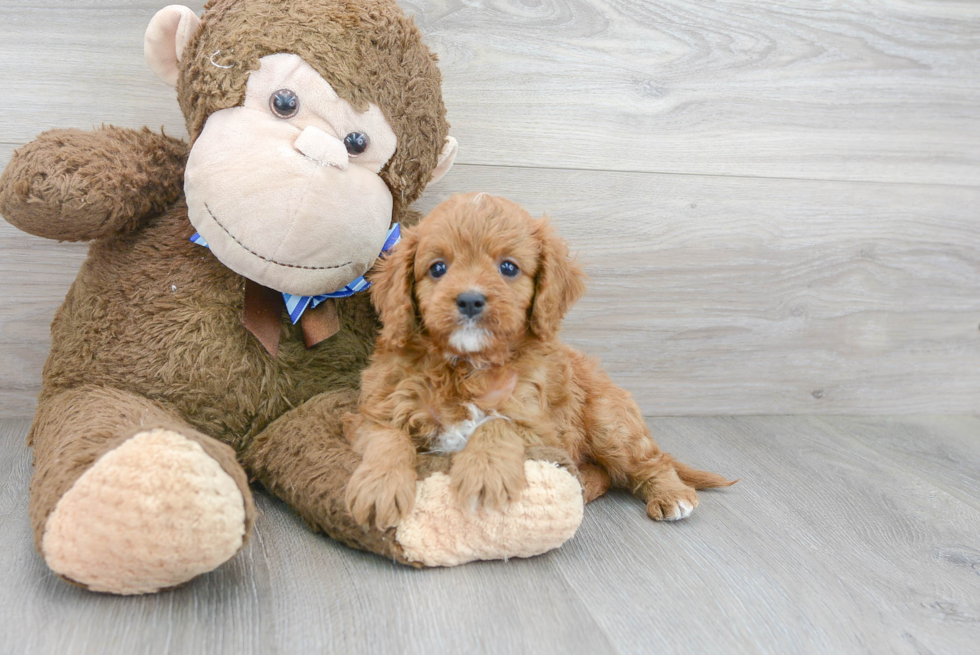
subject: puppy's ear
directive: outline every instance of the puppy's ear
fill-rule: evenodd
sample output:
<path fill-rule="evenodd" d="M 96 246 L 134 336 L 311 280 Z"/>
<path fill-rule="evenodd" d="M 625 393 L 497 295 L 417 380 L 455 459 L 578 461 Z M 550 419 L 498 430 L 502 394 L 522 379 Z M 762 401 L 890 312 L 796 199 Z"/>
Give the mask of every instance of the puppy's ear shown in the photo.
<path fill-rule="evenodd" d="M 414 297 L 414 263 L 418 239 L 415 231 L 410 229 L 403 231 L 401 240 L 378 264 L 372 276 L 371 298 L 383 324 L 379 338 L 379 348 L 394 349 L 404 347 L 416 327 L 416 307 Z"/>
<path fill-rule="evenodd" d="M 535 234 L 541 246 L 541 252 L 538 269 L 535 280 L 535 292 L 530 312 L 530 330 L 537 336 L 543 339 L 552 337 L 557 333 L 562 319 L 569 309 L 585 293 L 585 274 L 579 265 L 571 259 L 567 245 L 557 233 L 545 216 L 536 223 Z"/>

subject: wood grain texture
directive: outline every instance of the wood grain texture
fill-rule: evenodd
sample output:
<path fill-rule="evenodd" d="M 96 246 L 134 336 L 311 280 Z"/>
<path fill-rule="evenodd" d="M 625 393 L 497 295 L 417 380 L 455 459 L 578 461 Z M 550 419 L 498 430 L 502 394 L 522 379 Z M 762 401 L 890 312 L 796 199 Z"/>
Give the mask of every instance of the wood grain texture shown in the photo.
<path fill-rule="evenodd" d="M 96 0 L 42 0 L 28 3 L 0 2 L 0 77 L 4 82 L 5 92 L 0 100 L 0 144 L 21 146 L 46 129 L 68 127 L 90 129 L 103 123 L 135 128 L 147 125 L 154 129 L 165 128 L 168 134 L 184 138 L 186 132 L 174 91 L 150 72 L 143 55 L 143 36 L 147 25 L 155 12 L 168 3 L 145 0 L 121 0 L 115 3 Z M 203 4 L 200 0 L 184 2 L 199 12 Z"/>
<path fill-rule="evenodd" d="M 484 3 L 455 0 L 418 1 L 419 23 L 441 56 L 451 117 L 465 163 L 804 178 L 977 184 L 980 146 L 980 11 L 975 4 L 949 1 L 923 3 L 841 0 L 777 3 L 755 0 L 710 3 L 688 0 L 496 0 Z"/>
<path fill-rule="evenodd" d="M 440 56 L 450 120 L 461 143 L 460 163 L 779 177 L 977 184 L 980 160 L 980 13 L 974 4 L 947 0 L 922 3 L 889 3 L 854 0 L 808 0 L 781 7 L 759 0 L 707 4 L 694 0 L 510 0 L 420 0 L 405 3 Z M 142 33 L 160 1 L 122 0 L 115 2 L 48 0 L 38 3 L 0 5 L 0 78 L 6 81 L 0 142 L 22 143 L 47 126 L 87 127 L 107 121 L 124 126 L 165 125 L 173 134 L 183 134 L 183 124 L 169 90 L 149 73 L 142 59 Z"/>
<path fill-rule="evenodd" d="M 854 440 L 879 452 L 887 452 L 889 456 L 915 472 L 916 476 L 924 479 L 944 492 L 980 510 L 980 473 L 980 448 L 980 431 L 976 418 L 960 416 L 890 418 L 886 417 L 858 417 L 838 416 L 814 419 L 822 429 L 833 432 L 842 439 Z M 941 441 L 933 437 L 937 432 L 942 433 Z M 980 559 L 977 559 L 977 570 L 980 575 Z M 980 543 L 976 552 L 980 555 Z"/>
<path fill-rule="evenodd" d="M 645 412 L 652 415 L 810 413 L 970 413 L 980 411 L 980 228 L 973 209 L 980 206 L 980 190 L 970 188 L 542 170 L 461 166 L 419 202 L 424 211 L 459 189 L 478 188 L 513 198 L 535 213 L 551 213 L 591 275 L 590 292 L 566 319 L 564 340 L 601 359 L 615 380 L 634 393 Z M 79 266 L 85 247 L 48 243 L 0 225 L 0 273 L 11 280 L 15 296 L 0 304 L 0 384 L 11 398 L 0 410 L 10 416 L 31 415 L 47 347 L 47 325 Z M 48 263 L 40 276 L 38 261 Z"/>
<path fill-rule="evenodd" d="M 977 508 L 933 486 L 893 455 L 893 449 L 863 443 L 864 431 L 856 428 L 846 439 L 807 416 L 790 417 L 688 418 L 650 419 L 651 427 L 662 445 L 681 459 L 743 479 L 727 493 L 701 493 L 701 503 L 691 520 L 652 534 L 639 506 L 604 499 L 587 513 L 586 522 L 563 556 L 566 578 L 589 603 L 618 652 L 640 652 L 661 643 L 665 652 L 964 653 L 974 650 L 980 616 L 980 580 L 973 569 L 980 518 Z M 924 421 L 927 440 L 914 444 L 898 439 L 902 447 L 941 452 L 946 435 L 943 420 Z M 616 612 L 628 598 L 630 614 Z M 975 432 L 980 429 L 978 419 L 967 419 Z M 878 418 L 867 418 L 863 425 L 876 425 Z"/>
<path fill-rule="evenodd" d="M 980 635 L 980 495 L 980 468 L 968 464 L 980 461 L 980 418 L 811 417 L 661 418 L 648 420 L 663 447 L 684 460 L 743 479 L 729 490 L 704 493 L 692 518 L 675 524 L 656 524 L 646 518 L 640 502 L 617 493 L 588 506 L 584 524 L 575 538 L 560 550 L 537 558 L 416 572 L 349 549 L 309 532 L 282 504 L 260 493 L 255 538 L 234 561 L 180 589 L 148 597 L 120 598 L 87 593 L 59 581 L 47 571 L 31 545 L 26 498 L 30 466 L 24 439 L 28 421 L 0 421 L 0 599 L 0 653 L 308 653 L 339 652 L 376 653 L 459 652 L 510 653 L 968 653 Z M 960 469 L 943 474 L 951 458 L 963 460 Z"/>
<path fill-rule="evenodd" d="M 601 359 L 619 384 L 632 391 L 646 414 L 899 413 L 967 413 L 980 411 L 980 241 L 980 189 L 946 187 L 595 172 L 528 170 L 466 166 L 453 173 L 452 188 L 479 188 L 513 198 L 535 213 L 551 213 L 591 275 L 590 291 L 565 321 L 564 340 Z M 439 184 L 421 201 L 425 210 L 450 194 Z"/>
<path fill-rule="evenodd" d="M 424 210 L 452 192 L 480 189 L 500 193 L 555 216 L 594 277 L 591 294 L 569 317 L 567 340 L 598 356 L 650 414 L 863 413 L 980 412 L 980 174 L 980 13 L 973 4 L 942 0 L 925 4 L 814 0 L 783 6 L 745 0 L 725 3 L 556 0 L 437 1 L 406 3 L 441 58 L 449 116 L 462 145 L 457 167 L 419 203 Z M 173 92 L 150 73 L 142 59 L 142 32 L 159 3 L 143 0 L 0 3 L 0 77 L 8 90 L 0 99 L 0 164 L 41 129 L 64 126 L 87 128 L 105 121 L 134 128 L 146 124 L 185 134 Z M 0 416 L 30 416 L 48 346 L 48 323 L 84 256 L 85 245 L 46 243 L 0 224 Z"/>

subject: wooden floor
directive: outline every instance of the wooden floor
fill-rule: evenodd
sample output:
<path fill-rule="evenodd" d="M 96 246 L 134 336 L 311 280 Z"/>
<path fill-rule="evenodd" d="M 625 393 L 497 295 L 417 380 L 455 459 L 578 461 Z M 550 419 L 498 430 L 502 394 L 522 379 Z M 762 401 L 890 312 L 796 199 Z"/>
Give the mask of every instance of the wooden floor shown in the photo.
<path fill-rule="evenodd" d="M 251 544 L 230 563 L 183 588 L 154 596 L 126 598 L 95 595 L 67 585 L 48 572 L 32 547 L 26 507 L 30 465 L 24 420 L 0 420 L 0 653 L 235 653 L 593 653 L 976 653 L 980 642 L 980 418 L 693 417 L 649 419 L 663 446 L 685 460 L 743 480 L 730 490 L 704 493 L 692 518 L 676 524 L 656 524 L 646 519 L 640 503 L 625 495 L 608 496 L 589 506 L 579 534 L 559 551 L 529 560 L 472 564 L 452 569 L 413 570 L 341 546 L 311 532 L 282 504 L 259 493 L 260 516 Z"/>

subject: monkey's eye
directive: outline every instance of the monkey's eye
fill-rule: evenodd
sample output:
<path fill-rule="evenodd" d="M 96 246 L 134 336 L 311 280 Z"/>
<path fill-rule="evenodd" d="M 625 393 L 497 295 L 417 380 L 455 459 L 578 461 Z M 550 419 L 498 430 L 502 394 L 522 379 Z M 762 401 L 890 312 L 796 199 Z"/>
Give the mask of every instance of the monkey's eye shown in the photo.
<path fill-rule="evenodd" d="M 273 94 L 270 99 L 270 107 L 273 113 L 280 118 L 287 119 L 293 117 L 298 113 L 299 105 L 299 98 L 294 92 L 288 89 L 280 89 Z"/>
<path fill-rule="evenodd" d="M 432 278 L 436 279 L 440 278 L 446 274 L 448 268 L 445 262 L 437 261 L 431 265 L 429 269 L 429 273 Z"/>
<path fill-rule="evenodd" d="M 499 270 L 504 276 L 513 278 L 517 276 L 520 271 L 518 267 L 514 262 L 508 260 L 504 260 L 499 266 Z"/>
<path fill-rule="evenodd" d="M 344 139 L 345 146 L 350 156 L 356 156 L 361 154 L 368 148 L 370 141 L 368 135 L 358 132 L 351 132 Z"/>

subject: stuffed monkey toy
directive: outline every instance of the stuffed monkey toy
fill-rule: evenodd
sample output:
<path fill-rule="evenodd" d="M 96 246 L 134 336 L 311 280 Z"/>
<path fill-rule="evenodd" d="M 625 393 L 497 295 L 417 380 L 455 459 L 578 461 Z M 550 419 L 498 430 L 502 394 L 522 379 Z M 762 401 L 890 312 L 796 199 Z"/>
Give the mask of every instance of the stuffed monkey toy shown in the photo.
<path fill-rule="evenodd" d="M 52 130 L 17 151 L 0 179 L 0 214 L 13 225 L 38 236 L 69 241 L 91 240 L 89 255 L 52 323 L 52 346 L 29 439 L 35 457 L 29 508 L 37 546 L 49 567 L 62 578 L 93 590 L 122 594 L 148 593 L 179 585 L 220 565 L 241 550 L 257 516 L 248 482 L 253 479 L 289 504 L 311 527 L 351 546 L 416 566 L 453 565 L 474 560 L 534 555 L 559 546 L 575 532 L 582 516 L 582 494 L 573 465 L 557 450 L 527 453 L 527 489 L 517 503 L 498 512 L 461 509 L 449 492 L 446 457 L 421 458 L 414 511 L 393 529 L 361 528 L 344 504 L 344 488 L 359 459 L 343 433 L 342 416 L 355 409 L 359 374 L 372 350 L 378 326 L 362 277 L 397 237 L 396 226 L 419 220 L 408 206 L 452 165 L 457 143 L 448 134 L 439 71 L 416 26 L 389 0 L 210 0 L 202 17 L 176 4 L 158 11 L 146 31 L 145 52 L 151 70 L 175 88 L 190 136 L 190 144 L 145 129 Z"/>

